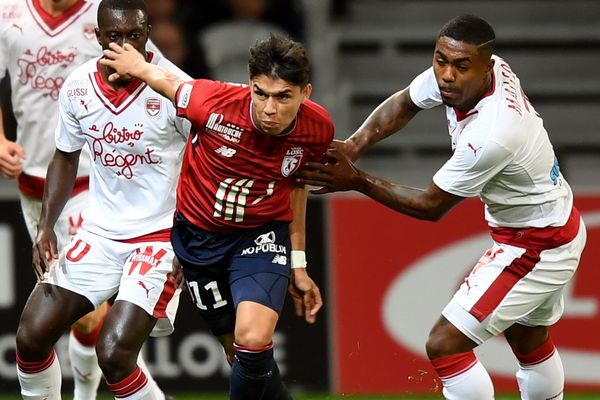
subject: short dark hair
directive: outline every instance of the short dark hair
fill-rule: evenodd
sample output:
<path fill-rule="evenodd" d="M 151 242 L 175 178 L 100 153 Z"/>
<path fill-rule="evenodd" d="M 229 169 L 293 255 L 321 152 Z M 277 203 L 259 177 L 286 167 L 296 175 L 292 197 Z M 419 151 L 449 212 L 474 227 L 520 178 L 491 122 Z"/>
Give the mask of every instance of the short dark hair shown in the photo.
<path fill-rule="evenodd" d="M 482 18 L 468 14 L 464 14 L 456 17 L 447 22 L 441 29 L 437 38 L 444 37 L 449 37 L 456 40 L 476 45 L 481 53 L 491 57 L 495 47 L 495 32 L 489 23 Z"/>
<path fill-rule="evenodd" d="M 148 13 L 147 6 L 144 0 L 102 0 L 99 5 L 98 9 L 98 20 L 100 17 L 101 14 L 107 10 L 139 10 L 143 12 L 146 17 L 146 23 L 148 23 L 148 19 L 147 17 Z M 99 19 L 98 21 L 98 25 L 100 23 Z"/>
<path fill-rule="evenodd" d="M 309 83 L 310 71 L 310 64 L 305 47 L 300 43 L 296 42 L 285 36 L 271 33 L 268 38 L 257 41 L 250 49 L 250 55 L 248 63 L 248 68 L 250 79 L 262 75 L 275 79 L 280 79 L 303 88 Z"/>

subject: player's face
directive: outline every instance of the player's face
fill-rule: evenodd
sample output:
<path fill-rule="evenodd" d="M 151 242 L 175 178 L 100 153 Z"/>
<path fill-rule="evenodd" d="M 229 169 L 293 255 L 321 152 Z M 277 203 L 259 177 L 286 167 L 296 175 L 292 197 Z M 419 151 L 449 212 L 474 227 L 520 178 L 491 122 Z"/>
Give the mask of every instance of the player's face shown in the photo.
<path fill-rule="evenodd" d="M 440 90 L 442 99 L 445 105 L 458 108 L 461 112 L 466 112 L 473 108 L 491 87 L 491 72 L 494 62 L 480 53 L 476 45 L 456 40 L 442 35 L 437 41 L 433 59 L 433 67 L 437 83 Z"/>
<path fill-rule="evenodd" d="M 128 43 L 141 53 L 145 55 L 145 47 L 150 30 L 147 20 L 147 16 L 142 10 L 111 10 L 105 9 L 99 17 L 99 27 L 96 32 L 97 39 L 103 49 L 108 49 L 109 43 L 113 42 L 118 44 L 122 47 L 124 44 Z"/>
<path fill-rule="evenodd" d="M 252 103 L 252 115 L 255 125 L 263 132 L 270 135 L 277 135 L 286 132 L 291 126 L 296 116 L 301 105 L 310 95 L 312 88 L 310 84 L 303 88 L 281 79 L 273 79 L 264 75 L 260 75 L 251 79 L 250 83 Z"/>

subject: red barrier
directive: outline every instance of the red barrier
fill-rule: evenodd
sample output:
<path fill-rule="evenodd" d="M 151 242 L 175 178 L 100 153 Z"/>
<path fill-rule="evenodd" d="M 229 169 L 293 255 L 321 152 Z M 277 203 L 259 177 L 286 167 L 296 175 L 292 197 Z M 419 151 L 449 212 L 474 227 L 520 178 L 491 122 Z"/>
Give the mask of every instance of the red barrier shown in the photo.
<path fill-rule="evenodd" d="M 464 277 L 492 243 L 483 216 L 483 205 L 475 199 L 465 201 L 436 223 L 415 220 L 383 207 L 368 199 L 356 197 L 335 197 L 330 200 L 331 258 L 332 267 L 331 284 L 335 317 L 332 324 L 333 364 L 333 388 L 338 393 L 377 394 L 440 393 L 441 387 L 425 356 L 424 345 L 430 328 Z M 587 390 L 600 390 L 600 342 L 596 339 L 600 327 L 600 270 L 595 263 L 600 257 L 600 196 L 578 196 L 575 202 L 588 226 L 588 243 L 578 272 L 565 294 L 565 312 L 561 321 L 552 328 L 552 334 L 564 363 L 568 389 Z M 516 361 L 501 336 L 489 342 L 478 350 L 478 355 L 491 374 L 498 392 L 517 390 L 514 374 Z"/>

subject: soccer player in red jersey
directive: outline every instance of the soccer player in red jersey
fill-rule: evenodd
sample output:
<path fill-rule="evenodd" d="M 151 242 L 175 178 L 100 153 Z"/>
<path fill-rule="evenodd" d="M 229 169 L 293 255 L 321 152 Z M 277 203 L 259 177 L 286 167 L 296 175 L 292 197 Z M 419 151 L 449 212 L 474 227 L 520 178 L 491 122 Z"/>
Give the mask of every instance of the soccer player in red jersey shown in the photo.
<path fill-rule="evenodd" d="M 304 223 L 307 193 L 303 186 L 297 186 L 291 176 L 305 161 L 319 161 L 333 137 L 334 127 L 325 109 L 308 99 L 312 89 L 309 79 L 310 69 L 305 47 L 283 36 L 271 35 L 250 48 L 249 71 L 250 85 L 233 84 L 207 80 L 184 81 L 163 69 L 148 63 L 132 47 L 111 45 L 101 63 L 117 70 L 115 77 L 129 75 L 140 79 L 176 104 L 178 115 L 189 118 L 194 129 L 188 141 L 177 192 L 177 207 L 171 239 L 193 299 L 213 334 L 219 338 L 232 364 L 230 391 L 230 399 L 289 399 L 274 359 L 272 339 L 288 285 L 299 316 L 303 313 L 307 322 L 313 323 L 322 304 L 318 288 L 306 272 Z"/>

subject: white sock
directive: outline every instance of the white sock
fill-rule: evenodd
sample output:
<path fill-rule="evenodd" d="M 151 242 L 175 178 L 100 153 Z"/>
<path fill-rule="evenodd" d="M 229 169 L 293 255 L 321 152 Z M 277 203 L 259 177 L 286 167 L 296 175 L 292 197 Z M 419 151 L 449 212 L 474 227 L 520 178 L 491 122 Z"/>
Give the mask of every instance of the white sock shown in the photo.
<path fill-rule="evenodd" d="M 17 372 L 18 378 L 21 388 L 21 395 L 24 400 L 61 400 L 61 387 L 62 379 L 59 361 L 54 350 L 49 357 L 44 361 L 36 363 L 25 362 L 17 358 Z"/>
<path fill-rule="evenodd" d="M 85 346 L 78 341 L 71 330 L 69 337 L 69 356 L 73 373 L 74 383 L 74 400 L 96 400 L 97 391 L 102 374 L 94 347 Z"/>
<path fill-rule="evenodd" d="M 143 357 L 142 352 L 139 352 L 137 360 L 137 364 L 142 370 L 146 376 L 148 380 L 148 384 L 153 388 L 153 392 L 157 399 L 161 400 L 165 400 L 165 396 L 161 389 L 153 378 L 147 366 Z"/>
<path fill-rule="evenodd" d="M 473 351 L 469 351 L 440 358 L 431 361 L 432 365 L 443 383 L 443 394 L 447 400 L 494 400 L 494 390 L 491 378 L 483 366 L 477 359 Z"/>
<path fill-rule="evenodd" d="M 516 374 L 518 384 L 521 394 L 521 399 L 526 400 L 545 400 L 549 399 L 556 400 L 563 400 L 564 378 L 564 373 L 563 366 L 558 352 L 555 348 L 551 355 L 541 361 L 536 363 L 526 364 L 519 362 L 519 369 Z"/>
<path fill-rule="evenodd" d="M 494 400 L 494 391 L 491 379 L 481 362 L 477 361 L 477 363 L 470 369 L 454 377 L 443 379 L 443 394 L 447 400 Z"/>
<path fill-rule="evenodd" d="M 153 380 L 152 381 L 148 380 L 144 372 L 138 367 L 131 375 L 119 382 L 113 384 L 106 382 L 109 388 L 115 396 L 115 400 L 164 400 L 164 397 Z"/>

